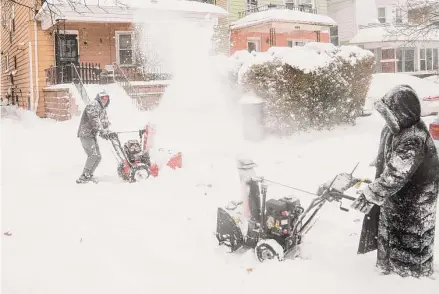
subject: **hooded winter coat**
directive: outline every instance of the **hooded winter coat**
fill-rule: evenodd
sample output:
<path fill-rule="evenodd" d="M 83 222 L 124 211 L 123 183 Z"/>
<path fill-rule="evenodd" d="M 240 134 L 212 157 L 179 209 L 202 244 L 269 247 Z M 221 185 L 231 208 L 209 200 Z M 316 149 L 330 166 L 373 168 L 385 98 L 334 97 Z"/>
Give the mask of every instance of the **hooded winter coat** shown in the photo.
<path fill-rule="evenodd" d="M 95 138 L 100 130 L 108 128 L 109 124 L 108 117 L 106 111 L 106 109 L 110 103 L 110 99 L 105 106 L 101 103 L 100 94 L 98 94 L 94 100 L 89 104 L 85 108 L 82 114 L 77 134 L 78 137 L 82 137 Z"/>
<path fill-rule="evenodd" d="M 409 86 L 404 85 L 396 87 L 375 103 L 375 107 L 385 120 L 386 124 L 381 133 L 381 139 L 376 164 L 376 178 L 363 192 L 367 200 L 375 204 L 374 208 L 364 219 L 362 232 L 360 240 L 359 253 L 364 253 L 377 249 L 377 266 L 385 273 L 396 273 L 402 276 L 427 276 L 433 274 L 433 258 L 436 214 L 439 179 L 439 159 L 434 143 L 425 124 L 420 118 L 421 108 L 419 100 L 414 90 Z"/>

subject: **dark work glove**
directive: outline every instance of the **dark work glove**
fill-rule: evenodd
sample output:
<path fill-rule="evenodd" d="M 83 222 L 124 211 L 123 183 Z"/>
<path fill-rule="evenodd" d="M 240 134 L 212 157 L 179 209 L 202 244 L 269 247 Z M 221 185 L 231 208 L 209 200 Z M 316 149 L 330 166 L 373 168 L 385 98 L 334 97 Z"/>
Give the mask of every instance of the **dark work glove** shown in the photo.
<path fill-rule="evenodd" d="M 110 136 L 111 132 L 107 129 L 103 129 L 100 131 L 100 135 L 103 139 L 108 140 Z"/>
<path fill-rule="evenodd" d="M 374 205 L 375 204 L 369 201 L 368 201 L 364 195 L 365 194 L 362 194 L 352 203 L 351 208 L 352 208 L 361 212 L 365 214 L 368 214 L 371 210 Z"/>

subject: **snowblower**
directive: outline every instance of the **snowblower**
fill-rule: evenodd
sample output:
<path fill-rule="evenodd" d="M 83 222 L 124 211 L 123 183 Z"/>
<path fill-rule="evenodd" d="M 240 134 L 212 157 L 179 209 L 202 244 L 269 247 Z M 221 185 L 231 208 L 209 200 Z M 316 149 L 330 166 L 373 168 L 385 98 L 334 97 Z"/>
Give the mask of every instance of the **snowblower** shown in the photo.
<path fill-rule="evenodd" d="M 134 182 L 147 179 L 150 176 L 157 177 L 164 161 L 166 165 L 172 169 L 181 168 L 182 166 L 182 152 L 174 153 L 169 150 L 167 152 L 162 148 L 156 149 L 153 145 L 155 130 L 153 126 L 148 124 L 145 128 L 137 131 L 132 131 L 112 132 L 109 138 L 115 152 L 118 163 L 117 171 L 119 176 L 125 181 L 130 182 Z M 139 140 L 131 139 L 124 143 L 123 147 L 118 135 L 124 133 L 137 133 L 139 136 Z M 152 161 L 150 154 L 154 154 L 156 158 Z"/>
<path fill-rule="evenodd" d="M 341 205 L 341 199 L 347 199 L 353 201 L 357 198 L 343 194 L 347 190 L 355 186 L 357 189 L 362 183 L 371 182 L 367 180 L 360 180 L 353 177 L 352 174 L 344 173 L 338 174 L 333 180 L 320 186 L 316 194 L 291 187 L 262 178 L 251 177 L 247 183 L 250 189 L 248 201 L 232 202 L 224 207 L 219 207 L 217 211 L 217 220 L 216 237 L 220 246 L 227 246 L 230 252 L 234 252 L 241 248 L 247 248 L 254 249 L 257 259 L 261 262 L 271 259 L 283 260 L 290 255 L 296 256 L 303 237 L 314 224 L 316 215 L 326 202 L 336 201 L 340 203 L 340 210 L 349 211 Z M 269 183 L 286 187 L 304 193 L 316 196 L 307 208 L 303 208 L 298 198 L 291 196 L 267 200 L 267 188 Z M 246 206 L 251 215 L 245 214 Z"/>
<path fill-rule="evenodd" d="M 125 181 L 130 182 L 135 182 L 143 180 L 148 178 L 150 174 L 150 158 L 149 153 L 141 149 L 141 143 L 137 140 L 133 139 L 128 141 L 123 144 L 123 148 L 117 132 L 114 132 L 109 134 L 109 139 L 114 149 L 118 161 L 117 172 L 120 177 Z M 142 135 L 139 131 L 140 141 Z"/>

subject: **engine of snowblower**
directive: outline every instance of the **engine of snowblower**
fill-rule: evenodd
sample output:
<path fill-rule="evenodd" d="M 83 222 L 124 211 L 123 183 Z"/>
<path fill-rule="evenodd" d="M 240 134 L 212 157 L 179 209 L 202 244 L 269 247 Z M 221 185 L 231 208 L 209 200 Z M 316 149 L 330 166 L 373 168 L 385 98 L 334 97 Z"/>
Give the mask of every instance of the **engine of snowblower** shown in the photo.
<path fill-rule="evenodd" d="M 268 233 L 279 237 L 288 236 L 292 230 L 300 215 L 304 210 L 300 204 L 300 200 L 296 198 L 292 197 L 285 197 L 280 199 L 271 199 L 266 202 L 266 215 L 265 217 Z"/>
<path fill-rule="evenodd" d="M 137 140 L 128 140 L 124 145 L 124 151 L 126 154 L 128 159 L 131 163 L 140 162 L 147 164 L 149 167 L 150 161 L 150 160 L 148 152 L 143 152 L 139 141 Z"/>

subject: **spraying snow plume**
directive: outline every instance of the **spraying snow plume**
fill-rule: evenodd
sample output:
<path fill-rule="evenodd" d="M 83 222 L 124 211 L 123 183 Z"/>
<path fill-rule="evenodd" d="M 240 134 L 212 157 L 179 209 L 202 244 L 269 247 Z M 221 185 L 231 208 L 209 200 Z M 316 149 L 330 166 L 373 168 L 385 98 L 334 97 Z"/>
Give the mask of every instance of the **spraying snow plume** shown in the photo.
<path fill-rule="evenodd" d="M 237 153 L 241 140 L 241 126 L 239 115 L 238 97 L 233 92 L 230 86 L 227 73 L 228 59 L 224 56 L 215 56 L 212 49 L 213 45 L 214 23 L 208 14 L 203 20 L 185 17 L 173 12 L 163 12 L 152 15 L 138 15 L 137 22 L 139 45 L 148 63 L 152 60 L 160 64 L 165 71 L 171 73 L 173 77 L 155 113 L 154 121 L 157 131 L 156 144 L 164 146 L 168 146 L 183 151 L 185 156 L 191 154 L 198 157 L 204 155 L 233 155 Z"/>

